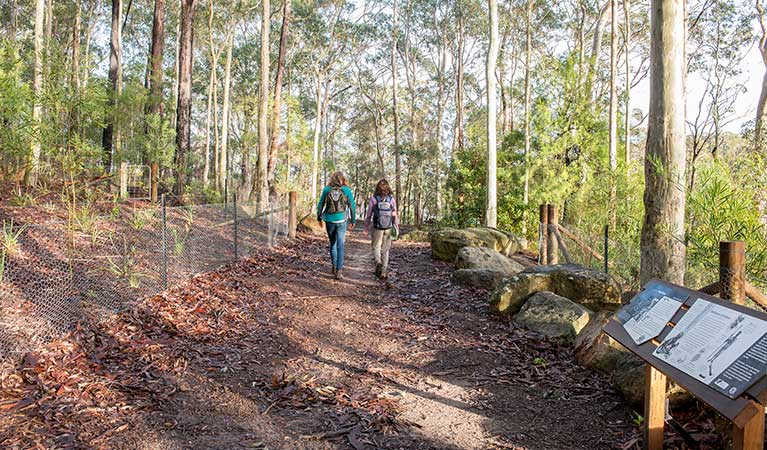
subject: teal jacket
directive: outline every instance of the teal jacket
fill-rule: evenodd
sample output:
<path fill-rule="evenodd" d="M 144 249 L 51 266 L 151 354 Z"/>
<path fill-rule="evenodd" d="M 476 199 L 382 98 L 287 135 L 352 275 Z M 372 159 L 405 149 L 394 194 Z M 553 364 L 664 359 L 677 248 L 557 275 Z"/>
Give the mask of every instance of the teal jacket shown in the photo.
<path fill-rule="evenodd" d="M 350 210 L 350 215 L 349 219 L 352 224 L 356 224 L 356 210 L 354 198 L 351 189 L 347 186 L 343 186 L 341 189 L 346 195 L 349 202 L 349 208 L 347 211 L 335 213 L 326 213 L 323 211 L 327 194 L 330 192 L 331 188 L 327 185 L 323 190 L 317 208 L 317 217 L 323 221 L 332 223 L 335 222 L 342 222 L 346 219 L 345 214 Z"/>

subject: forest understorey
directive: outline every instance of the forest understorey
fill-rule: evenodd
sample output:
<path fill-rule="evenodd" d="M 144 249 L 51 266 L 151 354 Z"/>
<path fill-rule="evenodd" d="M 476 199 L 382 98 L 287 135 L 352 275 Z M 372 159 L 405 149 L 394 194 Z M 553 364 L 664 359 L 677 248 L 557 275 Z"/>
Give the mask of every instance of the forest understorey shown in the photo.
<path fill-rule="evenodd" d="M 12 449 L 375 449 L 638 449 L 642 445 L 637 427 L 641 420 L 601 376 L 576 364 L 571 351 L 514 326 L 510 320 L 489 315 L 486 290 L 455 286 L 450 280 L 451 265 L 431 259 L 428 244 L 399 243 L 393 248 L 391 277 L 384 283 L 373 277 L 369 244 L 361 232 L 352 232 L 347 241 L 347 264 L 344 281 L 333 280 L 324 239 L 303 236 L 274 249 L 259 249 L 247 258 L 194 278 L 110 318 L 82 322 L 71 334 L 4 366 L 0 379 L 0 447 Z M 724 437 L 714 432 L 716 422 L 710 413 L 694 408 L 677 417 L 702 444 L 700 448 L 721 448 Z M 667 447 L 684 449 L 681 438 L 668 431 Z"/>

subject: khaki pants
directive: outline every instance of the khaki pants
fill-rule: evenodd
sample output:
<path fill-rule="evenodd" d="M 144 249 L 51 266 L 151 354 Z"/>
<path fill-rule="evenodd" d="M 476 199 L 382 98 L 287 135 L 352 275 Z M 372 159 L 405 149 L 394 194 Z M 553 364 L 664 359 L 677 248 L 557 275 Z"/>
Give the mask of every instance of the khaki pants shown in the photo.
<path fill-rule="evenodd" d="M 376 264 L 382 264 L 384 271 L 388 267 L 389 253 L 392 243 L 391 230 L 381 230 L 373 228 L 372 230 L 372 243 L 373 253 Z"/>

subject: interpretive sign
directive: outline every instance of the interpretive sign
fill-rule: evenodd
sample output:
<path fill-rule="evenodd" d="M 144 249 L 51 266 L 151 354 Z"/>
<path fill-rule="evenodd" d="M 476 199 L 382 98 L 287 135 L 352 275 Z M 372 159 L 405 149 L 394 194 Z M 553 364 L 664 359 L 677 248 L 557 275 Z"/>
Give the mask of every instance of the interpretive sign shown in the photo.
<path fill-rule="evenodd" d="M 694 378 L 732 398 L 736 397 L 767 372 L 767 322 L 732 309 L 698 298 L 672 330 L 654 351 L 653 356 L 663 360 Z"/>
<path fill-rule="evenodd" d="M 676 382 L 696 397 L 711 406 L 740 427 L 745 426 L 752 418 L 764 413 L 764 405 L 767 399 L 767 314 L 680 286 L 653 280 L 627 304 L 623 306 L 605 326 L 604 331 L 650 365 Z"/>
<path fill-rule="evenodd" d="M 616 316 L 636 344 L 642 344 L 658 336 L 663 330 L 683 303 L 683 299 L 669 297 L 672 293 L 670 289 L 664 289 L 662 285 L 657 285 L 652 289 L 647 289 L 641 292 L 627 305 L 620 310 Z"/>

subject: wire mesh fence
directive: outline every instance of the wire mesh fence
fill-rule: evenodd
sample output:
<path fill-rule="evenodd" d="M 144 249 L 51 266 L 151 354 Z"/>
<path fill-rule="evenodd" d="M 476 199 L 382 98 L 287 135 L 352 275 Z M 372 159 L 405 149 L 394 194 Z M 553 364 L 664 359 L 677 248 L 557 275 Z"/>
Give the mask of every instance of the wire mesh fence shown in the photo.
<path fill-rule="evenodd" d="M 611 274 L 622 286 L 625 291 L 636 291 L 641 289 L 640 274 L 641 248 L 638 230 L 611 230 L 606 226 L 595 228 L 580 226 L 576 223 L 564 223 L 560 225 L 562 239 L 566 242 L 568 252 L 572 262 Z M 720 272 L 719 247 L 712 247 L 706 254 L 691 255 L 691 250 L 687 248 L 687 264 L 685 272 L 685 285 L 696 289 L 711 285 L 720 280 Z M 751 254 L 762 250 L 745 248 L 744 257 L 746 278 L 757 288 L 763 291 L 767 290 L 767 274 L 760 274 L 758 267 L 751 266 Z"/>
<path fill-rule="evenodd" d="M 256 248 L 277 245 L 288 232 L 288 214 L 287 199 L 274 196 L 265 210 L 257 213 L 255 205 L 235 203 L 167 207 L 162 204 L 139 208 L 119 216 L 92 218 L 86 227 L 79 223 L 65 221 L 35 225 L 4 223 L 0 248 L 0 360 L 28 351 L 45 342 L 68 331 L 81 319 L 96 320 L 100 317 L 127 308 L 141 298 L 153 295 L 196 274 L 212 270 L 241 256 L 247 256 Z"/>

